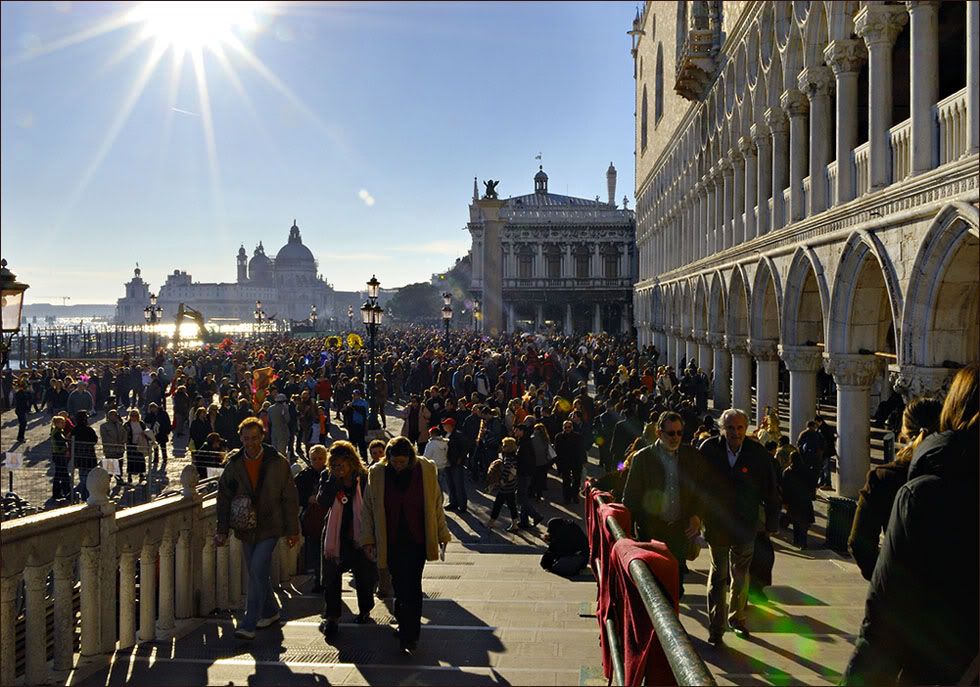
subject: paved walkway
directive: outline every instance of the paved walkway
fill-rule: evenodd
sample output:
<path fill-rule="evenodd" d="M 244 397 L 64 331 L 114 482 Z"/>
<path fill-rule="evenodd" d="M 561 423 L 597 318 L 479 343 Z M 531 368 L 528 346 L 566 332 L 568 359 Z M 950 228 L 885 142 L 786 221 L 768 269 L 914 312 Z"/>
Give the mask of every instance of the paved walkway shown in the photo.
<path fill-rule="evenodd" d="M 318 630 L 321 599 L 308 593 L 313 581 L 300 576 L 281 596 L 286 614 L 282 627 L 261 631 L 253 643 L 233 639 L 233 621 L 227 613 L 184 626 L 178 640 L 145 643 L 117 654 L 112 664 L 73 683 L 82 685 L 285 684 L 549 684 L 572 685 L 604 684 L 594 611 L 595 584 L 590 574 L 572 582 L 545 572 L 537 564 L 545 545 L 538 534 L 489 531 L 482 525 L 492 499 L 475 492 L 468 515 L 447 514 L 455 540 L 448 549 L 446 562 L 427 563 L 424 575 L 423 627 L 419 653 L 412 659 L 402 658 L 388 625 L 392 618 L 389 606 L 380 600 L 372 613 L 373 624 L 357 626 L 346 612 L 338 636 L 328 644 Z M 776 537 L 775 584 L 766 590 L 771 602 L 750 609 L 748 623 L 753 637 L 744 640 L 729 633 L 722 649 L 708 645 L 705 588 L 709 559 L 707 550 L 692 564 L 681 606 L 682 621 L 699 653 L 720 684 L 836 684 L 850 654 L 861 619 L 867 586 L 853 561 L 823 548 L 827 500 L 821 492 L 816 504 L 817 522 L 810 534 L 811 549 L 802 552 L 791 545 L 788 531 Z M 581 517 L 581 506 L 545 506 L 545 516 Z M 344 600 L 349 610 L 356 604 L 353 589 L 344 584 Z M 398 433 L 401 420 L 389 414 L 389 432 Z M 31 428 L 28 439 L 44 437 L 43 426 Z M 13 438 L 4 415 L 3 444 Z M 551 477 L 550 496 L 560 494 L 559 482 Z"/>

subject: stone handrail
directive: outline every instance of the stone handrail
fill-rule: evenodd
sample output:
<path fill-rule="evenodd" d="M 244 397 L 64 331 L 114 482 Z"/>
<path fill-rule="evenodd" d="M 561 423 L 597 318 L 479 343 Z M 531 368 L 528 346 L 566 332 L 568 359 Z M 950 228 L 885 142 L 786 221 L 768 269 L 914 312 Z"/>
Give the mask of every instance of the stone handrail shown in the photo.
<path fill-rule="evenodd" d="M 65 680 L 70 671 L 100 665 L 115 651 L 145 641 L 173 638 L 215 610 L 240 608 L 245 587 L 241 541 L 231 535 L 228 546 L 214 547 L 213 538 L 216 527 L 216 495 L 203 497 L 197 493 L 197 470 L 189 464 L 181 473 L 182 494 L 119 511 L 108 498 L 109 474 L 101 468 L 92 469 L 87 482 L 90 497 L 87 503 L 0 523 L 0 684 L 15 684 L 16 676 L 17 591 L 23 581 L 25 638 L 25 685 Z M 292 549 L 280 544 L 273 558 L 273 585 L 294 575 L 299 547 Z M 53 662 L 49 663 L 44 648 L 47 643 L 46 615 L 48 574 L 54 572 Z M 80 621 L 76 621 L 72 603 L 76 567 L 81 588 Z M 80 622 L 81 655 L 72 653 L 76 622 Z M 139 619 L 136 615 L 136 581 L 139 579 Z"/>
<path fill-rule="evenodd" d="M 964 88 L 938 102 L 934 108 L 934 113 L 937 123 L 936 131 L 938 151 L 938 161 L 940 165 L 956 160 L 967 152 L 967 89 Z"/>
<path fill-rule="evenodd" d="M 854 148 L 853 152 L 855 167 L 856 191 L 856 197 L 862 196 L 869 190 L 870 156 L 870 145 L 868 141 Z"/>
<path fill-rule="evenodd" d="M 838 205 L 838 163 L 836 160 L 826 165 L 826 173 L 828 181 L 828 207 L 832 207 Z"/>

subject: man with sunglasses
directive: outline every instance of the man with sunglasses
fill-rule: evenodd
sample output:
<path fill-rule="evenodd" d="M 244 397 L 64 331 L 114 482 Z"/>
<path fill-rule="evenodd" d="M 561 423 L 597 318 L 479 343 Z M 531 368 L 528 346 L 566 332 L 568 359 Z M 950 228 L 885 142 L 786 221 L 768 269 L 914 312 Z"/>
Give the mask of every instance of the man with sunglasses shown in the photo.
<path fill-rule="evenodd" d="M 683 579 L 687 571 L 686 560 L 690 540 L 699 534 L 701 526 L 700 486 L 703 458 L 694 447 L 682 443 L 684 424 L 682 417 L 675 411 L 662 412 L 657 421 L 657 440 L 634 454 L 625 483 L 623 502 L 631 511 L 638 540 L 656 540 L 665 543 L 679 563 L 680 594 L 683 595 Z"/>

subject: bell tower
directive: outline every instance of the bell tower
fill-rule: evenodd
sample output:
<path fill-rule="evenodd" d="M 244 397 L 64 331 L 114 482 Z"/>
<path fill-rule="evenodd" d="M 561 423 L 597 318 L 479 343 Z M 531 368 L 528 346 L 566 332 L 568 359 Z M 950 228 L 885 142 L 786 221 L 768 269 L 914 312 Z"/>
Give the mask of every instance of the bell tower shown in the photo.
<path fill-rule="evenodd" d="M 243 284 L 247 282 L 247 255 L 243 245 L 241 245 L 237 255 L 237 281 L 239 284 Z"/>

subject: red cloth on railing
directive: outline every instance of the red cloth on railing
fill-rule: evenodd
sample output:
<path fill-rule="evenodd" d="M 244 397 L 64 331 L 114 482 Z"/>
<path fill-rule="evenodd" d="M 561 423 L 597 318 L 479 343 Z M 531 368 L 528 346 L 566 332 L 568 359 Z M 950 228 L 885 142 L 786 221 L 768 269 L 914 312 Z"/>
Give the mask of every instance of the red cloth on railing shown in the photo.
<path fill-rule="evenodd" d="M 590 559 L 597 581 L 597 609 L 596 613 L 600 634 L 600 644 L 606 665 L 608 651 L 605 633 L 606 606 L 609 601 L 609 596 L 605 591 L 608 587 L 611 554 L 615 540 L 605 523 L 607 517 L 611 516 L 618 522 L 625 532 L 630 533 L 632 529 L 632 519 L 630 511 L 624 505 L 617 503 L 598 504 L 597 497 L 611 498 L 610 493 L 590 491 L 587 500 L 590 505 L 586 508 L 593 511 L 590 516 L 588 536 L 590 548 Z"/>
<path fill-rule="evenodd" d="M 629 564 L 636 559 L 643 560 L 673 602 L 675 613 L 679 613 L 679 576 L 677 562 L 664 543 L 658 541 L 640 542 L 630 539 L 624 539 L 615 543 L 610 554 L 606 582 L 601 589 L 606 592 L 607 602 L 600 605 L 605 612 L 599 619 L 604 628 L 606 618 L 612 617 L 622 636 L 625 685 L 641 684 L 645 677 L 647 685 L 673 685 L 677 684 L 647 611 L 629 571 Z M 612 664 L 603 642 L 603 668 L 607 678 L 612 676 Z"/>

